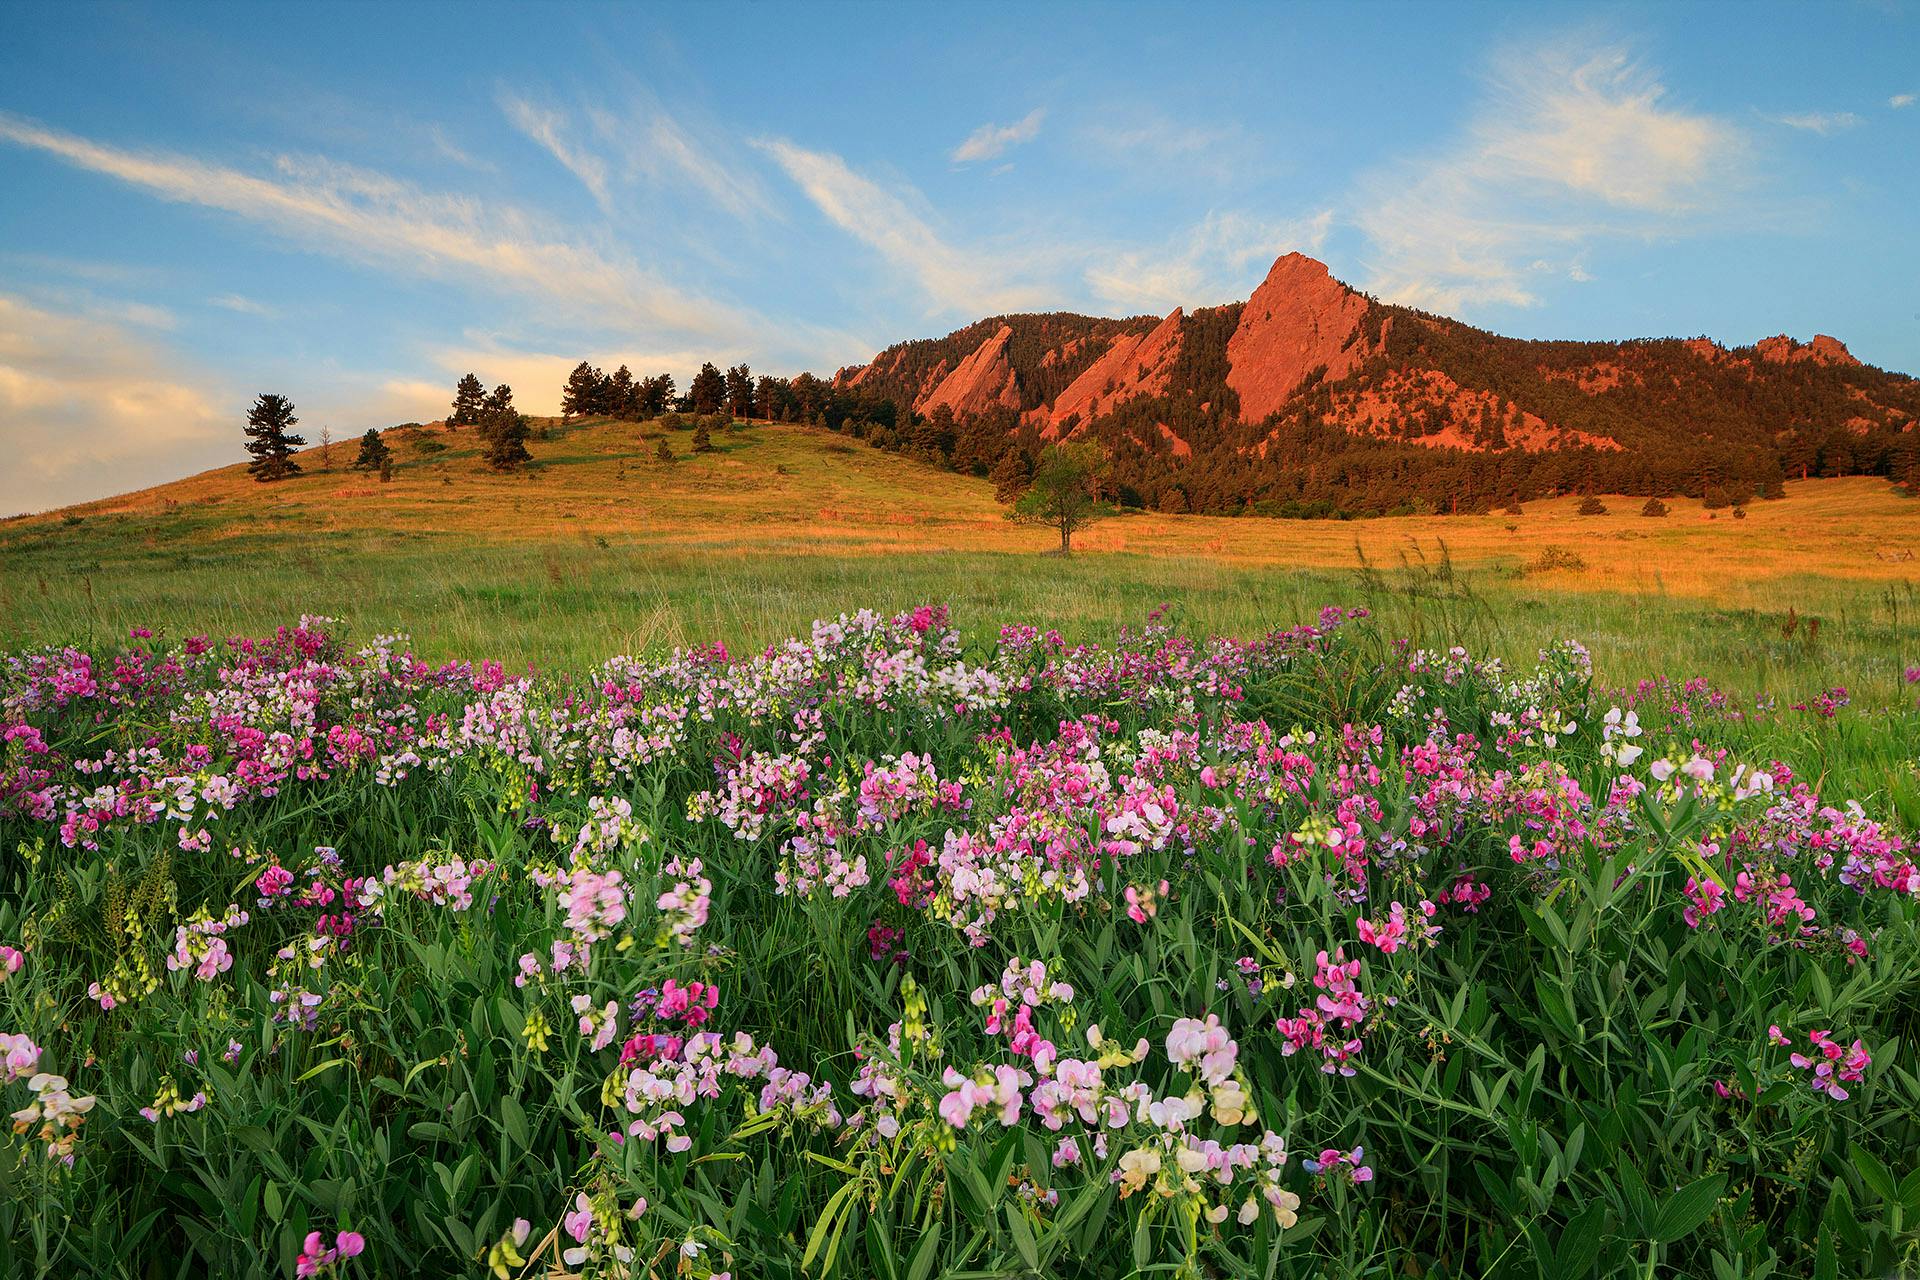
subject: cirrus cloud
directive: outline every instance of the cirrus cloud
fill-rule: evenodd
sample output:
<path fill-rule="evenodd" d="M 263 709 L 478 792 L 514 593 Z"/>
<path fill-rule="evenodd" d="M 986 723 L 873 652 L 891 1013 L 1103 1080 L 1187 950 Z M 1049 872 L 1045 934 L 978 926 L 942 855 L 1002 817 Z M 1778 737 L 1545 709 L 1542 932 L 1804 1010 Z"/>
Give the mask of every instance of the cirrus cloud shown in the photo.
<path fill-rule="evenodd" d="M 989 123 L 981 125 L 952 152 L 950 157 L 955 166 L 998 158 L 1011 147 L 1031 141 L 1038 133 L 1046 113 L 1044 108 L 1036 108 L 1018 121 L 1003 125 Z"/>
<path fill-rule="evenodd" d="M 1441 311 L 1483 304 L 1533 305 L 1540 272 L 1572 277 L 1588 244 L 1609 237 L 1657 238 L 1684 233 L 1722 204 L 1743 178 L 1744 139 L 1725 121 L 1675 105 L 1657 77 L 1619 48 L 1587 52 L 1552 48 L 1509 54 L 1496 62 L 1488 101 L 1459 141 L 1433 154 L 1392 165 L 1362 180 L 1355 198 L 1355 223 L 1370 242 L 1368 288 L 1389 300 Z"/>

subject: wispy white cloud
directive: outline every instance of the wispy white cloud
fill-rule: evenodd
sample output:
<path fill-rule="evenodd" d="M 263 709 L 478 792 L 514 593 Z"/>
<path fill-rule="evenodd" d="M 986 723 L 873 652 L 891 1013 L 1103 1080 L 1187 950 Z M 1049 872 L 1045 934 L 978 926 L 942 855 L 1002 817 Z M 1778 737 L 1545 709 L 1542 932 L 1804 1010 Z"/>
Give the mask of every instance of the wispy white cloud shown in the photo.
<path fill-rule="evenodd" d="M 497 172 L 497 167 L 490 162 L 475 157 L 452 140 L 444 127 L 438 124 L 430 124 L 424 127 L 423 135 L 428 145 L 435 154 L 460 166 L 482 172 Z"/>
<path fill-rule="evenodd" d="M 1215 212 L 1174 238 L 1169 244 L 1154 249 L 1112 252 L 1095 261 L 1085 272 L 1086 282 L 1096 295 L 1113 305 L 1132 311 L 1168 312 L 1177 306 L 1213 305 L 1246 296 L 1276 257 L 1288 251 L 1319 253 L 1332 225 L 1334 213 L 1329 209 L 1302 219 L 1270 220 L 1239 212 Z"/>
<path fill-rule="evenodd" d="M 533 321 L 672 329 L 703 334 L 737 334 L 747 321 L 731 307 L 682 291 L 628 258 L 546 230 L 536 219 L 502 202 L 432 194 L 379 173 L 322 160 L 282 155 L 271 178 L 176 153 L 133 152 L 0 113 L 0 140 L 56 156 L 77 167 L 108 176 L 163 199 L 217 209 L 254 221 L 298 242 L 341 258 L 516 296 L 538 305 Z"/>
<path fill-rule="evenodd" d="M 998 158 L 1011 147 L 1029 142 L 1038 134 L 1046 113 L 1044 106 L 1033 110 L 1020 120 L 1005 125 L 990 123 L 983 124 L 965 139 L 951 154 L 953 164 L 960 165 Z"/>
<path fill-rule="evenodd" d="M 234 293 L 227 293 L 207 298 L 208 305 L 242 314 L 265 318 L 279 314 L 273 308 L 240 294 Z"/>
<path fill-rule="evenodd" d="M 1506 55 L 1495 63 L 1489 102 L 1460 141 L 1436 153 L 1388 167 L 1362 180 L 1355 195 L 1355 223 L 1370 242 L 1368 288 L 1391 300 L 1442 311 L 1486 303 L 1532 305 L 1539 271 L 1571 277 L 1589 243 L 1610 236 L 1658 237 L 1683 233 L 1723 202 L 1741 177 L 1744 142 L 1731 125 L 1672 104 L 1661 81 L 1619 49 L 1579 54 L 1552 48 Z"/>
<path fill-rule="evenodd" d="M 516 129 L 547 151 L 560 165 L 577 178 L 593 197 L 603 212 L 612 213 L 605 160 L 569 137 L 569 120 L 564 112 L 536 104 L 525 98 L 502 92 L 497 100 L 503 112 Z"/>
<path fill-rule="evenodd" d="M 1903 93 L 1894 95 L 1888 99 L 1888 106 L 1893 109 L 1901 109 L 1912 106 L 1920 97 L 1913 93 Z"/>
<path fill-rule="evenodd" d="M 853 170 L 838 154 L 805 149 L 785 140 L 771 139 L 757 143 L 830 221 L 877 252 L 884 259 L 907 273 L 938 307 L 981 314 L 1040 305 L 1048 295 L 1021 277 L 1026 274 L 1026 256 L 1006 254 L 982 247 L 962 248 L 948 242 L 906 199 Z"/>
<path fill-rule="evenodd" d="M 1776 115 L 1767 118 L 1776 124 L 1824 136 L 1856 127 L 1861 123 L 1861 118 L 1853 112 L 1812 112 Z"/>
<path fill-rule="evenodd" d="M 0 514 L 42 510 L 112 491 L 152 483 L 156 475 L 184 474 L 228 459 L 239 430 L 219 390 L 181 369 L 180 360 L 109 317 L 50 309 L 15 295 L 0 294 L 0 423 L 4 423 L 9 466 L 0 469 Z"/>
<path fill-rule="evenodd" d="M 732 143 L 703 130 L 697 131 L 646 95 L 639 92 L 623 110 L 591 106 L 586 113 L 598 138 L 618 155 L 626 180 L 689 184 L 718 207 L 741 219 L 779 217 L 758 179 L 724 157 Z"/>
<path fill-rule="evenodd" d="M 1115 161 L 1134 161 L 1144 156 L 1162 159 L 1203 155 L 1229 141 L 1231 136 L 1228 130 L 1185 124 L 1155 113 L 1125 123 L 1101 122 L 1088 125 L 1083 132 L 1096 151 Z"/>

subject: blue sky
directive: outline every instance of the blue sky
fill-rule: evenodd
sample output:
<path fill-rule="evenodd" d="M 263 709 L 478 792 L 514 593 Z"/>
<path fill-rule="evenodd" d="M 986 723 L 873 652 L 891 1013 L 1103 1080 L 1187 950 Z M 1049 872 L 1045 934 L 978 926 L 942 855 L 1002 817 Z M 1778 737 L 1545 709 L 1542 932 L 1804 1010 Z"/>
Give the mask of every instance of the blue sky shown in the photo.
<path fill-rule="evenodd" d="M 243 410 L 259 390 L 290 394 L 310 435 L 439 416 L 461 371 L 512 384 L 524 409 L 553 411 L 564 372 L 580 358 L 684 375 L 706 357 L 781 373 L 833 370 L 900 338 L 938 334 L 996 310 L 1071 309 L 1124 316 L 1244 298 L 1281 251 L 1309 251 L 1357 287 L 1514 335 L 1552 337 L 1838 335 L 1870 363 L 1920 372 L 1920 7 L 1911 0 L 1807 6 L 927 6 L 45 5 L 14 0 L 0 14 L 0 514 L 100 496 L 238 459 Z"/>

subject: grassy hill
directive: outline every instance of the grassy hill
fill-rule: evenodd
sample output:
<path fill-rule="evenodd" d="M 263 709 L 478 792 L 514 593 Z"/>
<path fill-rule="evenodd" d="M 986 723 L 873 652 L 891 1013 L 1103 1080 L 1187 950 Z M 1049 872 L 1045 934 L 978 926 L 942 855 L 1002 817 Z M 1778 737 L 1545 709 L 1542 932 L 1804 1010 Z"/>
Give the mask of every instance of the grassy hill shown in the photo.
<path fill-rule="evenodd" d="M 987 485 L 805 427 L 748 423 L 716 435 L 714 453 L 692 455 L 689 433 L 650 424 L 544 422 L 529 470 L 505 477 L 485 469 L 473 438 L 426 427 L 388 432 L 396 463 L 391 484 L 348 469 L 355 443 L 335 443 L 329 468 L 312 448 L 301 457 L 309 473 L 279 485 L 254 484 L 242 464 L 75 508 L 0 523 L 0 642 L 8 646 L 120 634 L 131 624 L 220 632 L 266 627 L 308 611 L 346 617 L 360 634 L 407 629 L 424 649 L 580 666 L 621 650 L 721 638 L 754 645 L 846 608 L 949 600 L 963 623 L 985 629 L 1016 619 L 1049 622 L 1071 635 L 1105 631 L 1172 600 L 1199 629 L 1245 633 L 1296 620 L 1328 602 L 1369 603 L 1410 635 L 1452 627 L 1492 649 L 1522 655 L 1559 634 L 1585 639 L 1610 676 L 1701 671 L 1739 688 L 1804 693 L 1810 681 L 1854 683 L 1862 697 L 1899 697 L 1899 663 L 1920 660 L 1920 505 L 1875 479 L 1790 483 L 1785 501 L 1755 504 L 1740 521 L 1680 498 L 1664 520 L 1639 517 L 1640 499 L 1609 499 L 1610 515 L 1578 516 L 1573 498 L 1527 504 L 1525 514 L 1307 522 L 1130 513 L 1087 531 L 1073 560 L 1044 555 L 1052 535 L 1006 522 Z M 654 455 L 663 434 L 678 457 L 668 464 Z"/>

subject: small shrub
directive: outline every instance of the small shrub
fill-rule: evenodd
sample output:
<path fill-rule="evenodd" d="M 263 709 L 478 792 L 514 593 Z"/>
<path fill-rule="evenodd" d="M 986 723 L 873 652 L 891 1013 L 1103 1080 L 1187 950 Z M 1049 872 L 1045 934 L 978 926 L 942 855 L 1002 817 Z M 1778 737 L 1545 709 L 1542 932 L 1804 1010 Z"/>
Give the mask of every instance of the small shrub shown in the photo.
<path fill-rule="evenodd" d="M 1608 509 L 1598 496 L 1589 495 L 1582 500 L 1577 509 L 1577 513 L 1584 516 L 1604 515 L 1608 513 Z"/>
<path fill-rule="evenodd" d="M 658 439 L 655 456 L 659 461 L 669 463 L 675 461 L 675 455 L 666 437 L 662 436 Z"/>
<path fill-rule="evenodd" d="M 1587 562 L 1577 553 L 1563 548 L 1550 546 L 1542 549 L 1539 555 L 1525 567 L 1528 573 L 1539 573 L 1557 570 L 1583 570 L 1588 567 Z"/>
<path fill-rule="evenodd" d="M 1641 516 L 1650 518 L 1665 517 L 1669 512 L 1668 506 L 1657 497 L 1649 497 L 1640 512 Z"/>

